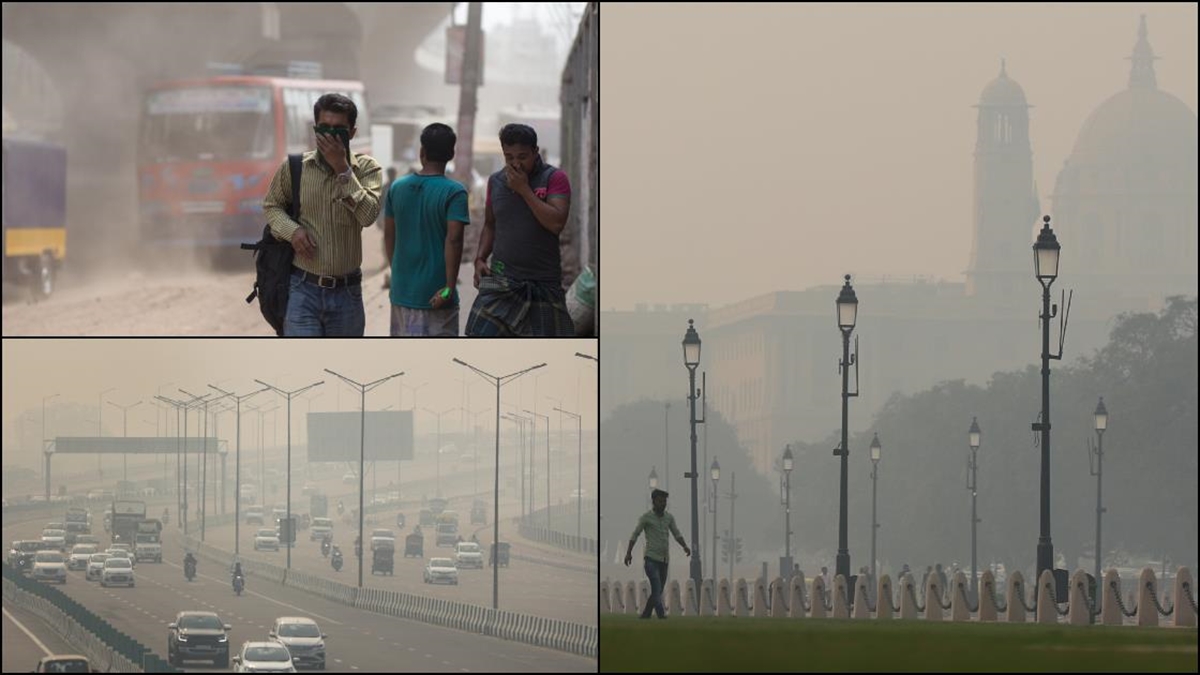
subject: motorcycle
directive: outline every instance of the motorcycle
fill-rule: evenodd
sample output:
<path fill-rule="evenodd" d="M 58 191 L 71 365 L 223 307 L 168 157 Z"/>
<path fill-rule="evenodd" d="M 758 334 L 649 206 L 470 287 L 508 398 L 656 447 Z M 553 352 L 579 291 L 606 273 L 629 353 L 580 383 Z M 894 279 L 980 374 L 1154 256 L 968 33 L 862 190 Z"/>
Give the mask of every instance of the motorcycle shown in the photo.
<path fill-rule="evenodd" d="M 191 561 L 185 561 L 184 566 L 184 570 L 186 579 L 190 582 L 194 579 L 196 572 L 196 563 Z"/>
<path fill-rule="evenodd" d="M 236 594 L 240 596 L 244 588 L 244 579 L 242 575 L 235 575 L 233 578 L 233 587 Z"/>
<path fill-rule="evenodd" d="M 328 557 L 330 554 L 331 545 L 328 539 L 322 540 L 321 548 L 323 557 Z"/>
<path fill-rule="evenodd" d="M 331 564 L 334 570 L 339 572 L 342 567 L 343 563 L 342 553 L 338 550 L 334 550 L 332 554 L 331 560 Z"/>

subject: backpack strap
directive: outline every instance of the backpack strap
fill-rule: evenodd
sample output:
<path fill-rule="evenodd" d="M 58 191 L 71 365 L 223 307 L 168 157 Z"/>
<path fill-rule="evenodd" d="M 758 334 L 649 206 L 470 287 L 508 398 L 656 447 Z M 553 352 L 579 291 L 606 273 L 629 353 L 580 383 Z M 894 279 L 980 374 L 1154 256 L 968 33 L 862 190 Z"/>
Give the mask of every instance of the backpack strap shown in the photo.
<path fill-rule="evenodd" d="M 288 158 L 291 178 L 292 194 L 292 201 L 289 213 L 293 220 L 298 220 L 300 208 L 300 183 L 302 168 L 302 154 L 289 154 Z"/>

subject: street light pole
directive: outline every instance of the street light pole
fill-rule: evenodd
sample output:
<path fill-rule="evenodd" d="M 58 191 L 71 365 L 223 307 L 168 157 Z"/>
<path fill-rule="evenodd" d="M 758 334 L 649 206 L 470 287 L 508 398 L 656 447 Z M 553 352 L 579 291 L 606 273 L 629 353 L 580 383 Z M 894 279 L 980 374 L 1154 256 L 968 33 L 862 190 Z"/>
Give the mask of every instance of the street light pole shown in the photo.
<path fill-rule="evenodd" d="M 494 509 L 493 513 L 494 535 L 492 546 L 493 587 L 493 610 L 498 609 L 498 579 L 499 525 L 500 519 L 498 506 L 499 502 L 499 478 L 500 458 L 499 423 L 501 411 L 500 398 L 500 392 L 501 386 L 510 382 L 529 372 L 545 366 L 545 362 L 505 376 L 495 376 L 485 372 L 457 358 L 452 358 L 453 362 L 466 367 L 493 383 L 496 387 L 495 454 L 494 477 Z"/>
<path fill-rule="evenodd" d="M 42 404 L 42 432 L 41 455 L 40 459 L 44 461 L 47 449 L 45 426 L 45 404 L 47 400 L 54 398 L 61 394 L 55 394 L 43 397 Z M 49 471 L 45 471 L 45 504 L 50 505 L 50 482 Z"/>
<path fill-rule="evenodd" d="M 362 536 L 364 523 L 364 478 L 365 456 L 365 393 L 378 387 L 391 379 L 402 376 L 403 372 L 391 375 L 369 383 L 360 383 L 328 369 L 323 370 L 338 377 L 348 384 L 360 389 L 360 464 L 358 473 L 359 483 L 359 506 L 358 513 L 359 527 L 358 542 L 356 548 L 358 563 L 358 587 L 361 588 L 363 583 L 363 560 L 366 549 L 366 542 Z M 290 475 L 289 477 L 289 491 L 290 489 Z"/>
<path fill-rule="evenodd" d="M 843 356 L 838 366 L 842 375 L 842 411 L 841 446 L 833 453 L 841 457 L 839 529 L 839 545 L 836 561 L 836 573 L 848 581 L 850 580 L 850 557 L 848 549 L 847 495 L 848 491 L 848 404 L 849 398 L 858 396 L 857 377 L 857 337 L 855 347 L 855 354 L 851 356 L 849 348 L 849 340 L 856 323 L 858 302 L 853 288 L 850 283 L 850 275 L 845 275 L 845 282 L 837 299 L 838 323 L 843 339 Z M 848 375 L 850 366 L 856 366 L 856 392 L 850 392 L 848 386 Z"/>
<path fill-rule="evenodd" d="M 1040 317 L 1043 331 L 1042 342 L 1042 407 L 1040 420 L 1032 425 L 1033 430 L 1041 432 L 1040 532 L 1037 548 L 1037 576 L 1039 580 L 1044 570 L 1053 570 L 1054 559 L 1050 520 L 1050 452 L 1051 436 L 1049 380 L 1051 359 L 1061 359 L 1061 339 L 1060 352 L 1057 356 L 1050 354 L 1049 337 L 1049 322 L 1057 313 L 1057 305 L 1052 312 L 1050 300 L 1050 287 L 1058 275 L 1060 246 L 1054 233 L 1049 224 L 1050 216 L 1043 216 L 1044 225 L 1033 247 L 1035 259 L 1035 275 L 1043 289 L 1043 305 Z"/>
<path fill-rule="evenodd" d="M 876 432 L 870 447 L 870 456 L 872 464 L 872 470 L 871 474 L 872 482 L 872 520 L 871 543 L 871 579 L 873 585 L 876 578 L 877 580 L 876 571 L 876 534 L 879 527 L 877 520 L 877 472 L 878 466 L 881 456 L 881 447 Z"/>
<path fill-rule="evenodd" d="M 782 460 L 785 486 L 784 493 L 785 519 L 785 561 L 781 576 L 786 580 L 790 580 L 792 573 L 792 559 L 790 553 L 790 474 L 793 468 L 793 457 L 789 444 L 785 448 Z"/>
<path fill-rule="evenodd" d="M 122 406 L 111 401 L 108 401 L 109 404 L 122 410 L 123 414 L 123 437 L 127 438 L 127 411 L 132 408 L 143 403 L 140 400 L 127 406 Z M 127 454 L 123 452 L 123 480 L 128 481 L 127 468 Z"/>
<path fill-rule="evenodd" d="M 546 424 L 546 514 L 547 530 L 551 529 L 551 525 L 550 510 L 551 506 L 550 501 L 550 443 L 549 436 L 550 432 L 549 425 L 549 417 L 529 410 L 524 411 L 532 415 L 536 418 L 542 418 Z M 534 426 L 534 431 L 536 436 L 536 420 Z"/>
<path fill-rule="evenodd" d="M 716 565 L 717 545 L 718 541 L 717 536 L 717 504 L 718 484 L 720 469 L 717 459 L 714 457 L 710 469 L 710 473 L 713 490 L 713 494 L 712 498 L 709 502 L 709 511 L 712 515 L 712 550 L 711 555 L 713 579 L 715 584 L 716 578 Z"/>
<path fill-rule="evenodd" d="M 234 399 L 237 407 L 236 418 L 237 439 L 235 461 L 235 539 L 234 543 L 235 555 L 240 554 L 240 504 L 241 500 L 240 481 L 240 411 L 242 401 L 268 390 L 267 386 L 245 395 L 238 395 L 221 389 L 209 383 L 208 387 Z"/>
<path fill-rule="evenodd" d="M 689 384 L 688 399 L 690 410 L 690 427 L 691 471 L 685 476 L 691 478 L 691 550 L 696 551 L 699 540 L 699 517 L 697 483 L 698 476 L 697 465 L 697 442 L 696 425 L 704 423 L 703 419 L 696 419 L 696 404 L 701 392 L 695 388 L 695 372 L 700 360 L 701 340 L 694 328 L 693 321 L 689 319 L 689 326 L 682 343 L 684 352 L 685 365 L 689 373 Z M 691 555 L 690 574 L 698 594 L 702 581 L 702 565 L 699 555 Z"/>
<path fill-rule="evenodd" d="M 290 467 L 291 449 L 291 418 L 290 414 L 292 398 L 314 387 L 324 384 L 323 380 L 289 392 L 280 389 L 260 380 L 255 379 L 256 382 L 273 391 L 287 399 L 288 420 L 287 425 L 287 456 L 286 479 L 286 517 L 289 524 L 289 533 L 291 537 L 287 545 L 286 569 L 290 569 L 291 551 L 294 545 L 296 537 L 294 522 L 291 515 L 291 501 L 290 497 L 291 477 Z M 360 476 L 360 520 L 361 516 L 361 474 Z M 365 407 L 362 411 L 365 429 Z M 359 556 L 360 564 L 360 576 L 361 574 L 361 556 Z"/>
<path fill-rule="evenodd" d="M 104 395 L 112 391 L 114 391 L 118 388 L 112 387 L 101 392 L 98 396 L 98 437 L 103 438 L 102 415 L 103 406 L 104 398 L 103 400 Z M 103 472 L 101 464 L 102 455 L 98 453 L 97 456 L 97 467 L 98 475 L 103 479 Z"/>
<path fill-rule="evenodd" d="M 1100 578 L 1102 567 L 1101 526 L 1101 520 L 1104 509 L 1102 505 L 1102 468 L 1103 448 L 1102 444 L 1103 434 L 1106 430 L 1108 414 L 1102 396 L 1094 412 L 1094 425 L 1097 435 L 1097 446 L 1094 452 L 1097 459 L 1095 470 L 1091 471 L 1097 478 L 1096 525 L 1094 567 L 1094 578 L 1098 589 L 1101 582 Z M 1093 454 L 1089 449 L 1089 460 Z"/>
<path fill-rule="evenodd" d="M 670 400 L 664 403 L 664 464 L 665 490 L 669 492 L 670 487 L 669 482 L 670 471 L 669 470 L 669 410 L 671 406 Z"/>
<path fill-rule="evenodd" d="M 652 508 L 652 493 L 658 486 L 658 477 L 656 471 L 656 469 L 653 465 L 648 478 L 650 492 L 647 497 L 648 510 Z"/>
<path fill-rule="evenodd" d="M 977 423 L 977 419 L 973 417 L 972 425 L 969 429 L 969 444 L 971 448 L 969 482 L 968 488 L 971 492 L 972 502 L 971 525 L 971 575 L 970 592 L 973 598 L 977 598 L 977 525 L 980 521 L 977 517 L 976 501 L 977 497 L 977 451 L 980 445 L 981 431 Z"/>
<path fill-rule="evenodd" d="M 436 472 L 436 496 L 441 498 L 440 483 L 440 456 L 442 447 L 441 444 L 441 433 L 440 428 L 442 416 L 462 409 L 458 407 L 453 407 L 441 412 L 438 412 L 428 408 L 424 408 L 425 411 L 437 417 L 437 447 L 435 448 Z"/>
<path fill-rule="evenodd" d="M 582 462 L 581 439 L 581 415 L 559 408 L 554 409 L 573 418 L 577 421 L 577 438 L 578 442 L 577 473 L 576 508 L 577 514 L 577 538 L 581 536 L 581 506 L 583 494 L 581 486 Z"/>

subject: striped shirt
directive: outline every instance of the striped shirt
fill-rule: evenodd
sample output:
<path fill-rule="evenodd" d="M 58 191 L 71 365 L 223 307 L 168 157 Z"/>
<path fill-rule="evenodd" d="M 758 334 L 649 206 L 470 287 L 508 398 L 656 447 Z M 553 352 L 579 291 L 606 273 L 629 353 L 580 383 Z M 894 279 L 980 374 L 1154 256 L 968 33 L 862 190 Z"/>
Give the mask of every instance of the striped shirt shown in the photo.
<path fill-rule="evenodd" d="M 300 269 L 319 275 L 346 275 L 360 268 L 362 260 L 362 229 L 373 225 L 379 213 L 383 175 L 379 163 L 371 156 L 352 153 L 349 162 L 352 169 L 350 180 L 344 184 L 338 180 L 332 168 L 313 150 L 303 154 L 300 194 L 301 198 L 300 223 L 293 221 L 286 213 L 292 199 L 290 168 L 286 158 L 272 180 L 262 205 L 272 232 L 277 238 L 289 241 L 298 227 L 303 226 L 316 248 L 316 255 L 309 259 L 296 254 L 293 264 Z"/>
<path fill-rule="evenodd" d="M 646 541 L 644 553 L 645 557 L 665 563 L 669 563 L 669 545 L 668 530 L 678 540 L 683 538 L 676 526 L 673 515 L 665 511 L 660 517 L 651 509 L 645 513 L 639 518 L 637 526 L 630 538 L 630 543 L 635 542 L 641 532 L 645 531 Z"/>

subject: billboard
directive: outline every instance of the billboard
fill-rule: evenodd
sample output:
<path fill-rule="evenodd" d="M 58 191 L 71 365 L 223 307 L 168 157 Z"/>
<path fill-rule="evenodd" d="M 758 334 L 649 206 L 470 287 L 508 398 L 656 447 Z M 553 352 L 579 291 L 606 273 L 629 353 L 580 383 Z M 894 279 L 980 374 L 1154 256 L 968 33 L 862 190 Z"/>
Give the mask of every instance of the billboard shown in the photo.
<path fill-rule="evenodd" d="M 411 411 L 367 411 L 364 420 L 361 412 L 310 412 L 307 417 L 308 433 L 308 462 L 358 462 L 361 442 L 366 460 L 394 461 L 413 459 L 413 428 Z M 365 442 L 360 440 L 365 423 Z"/>

